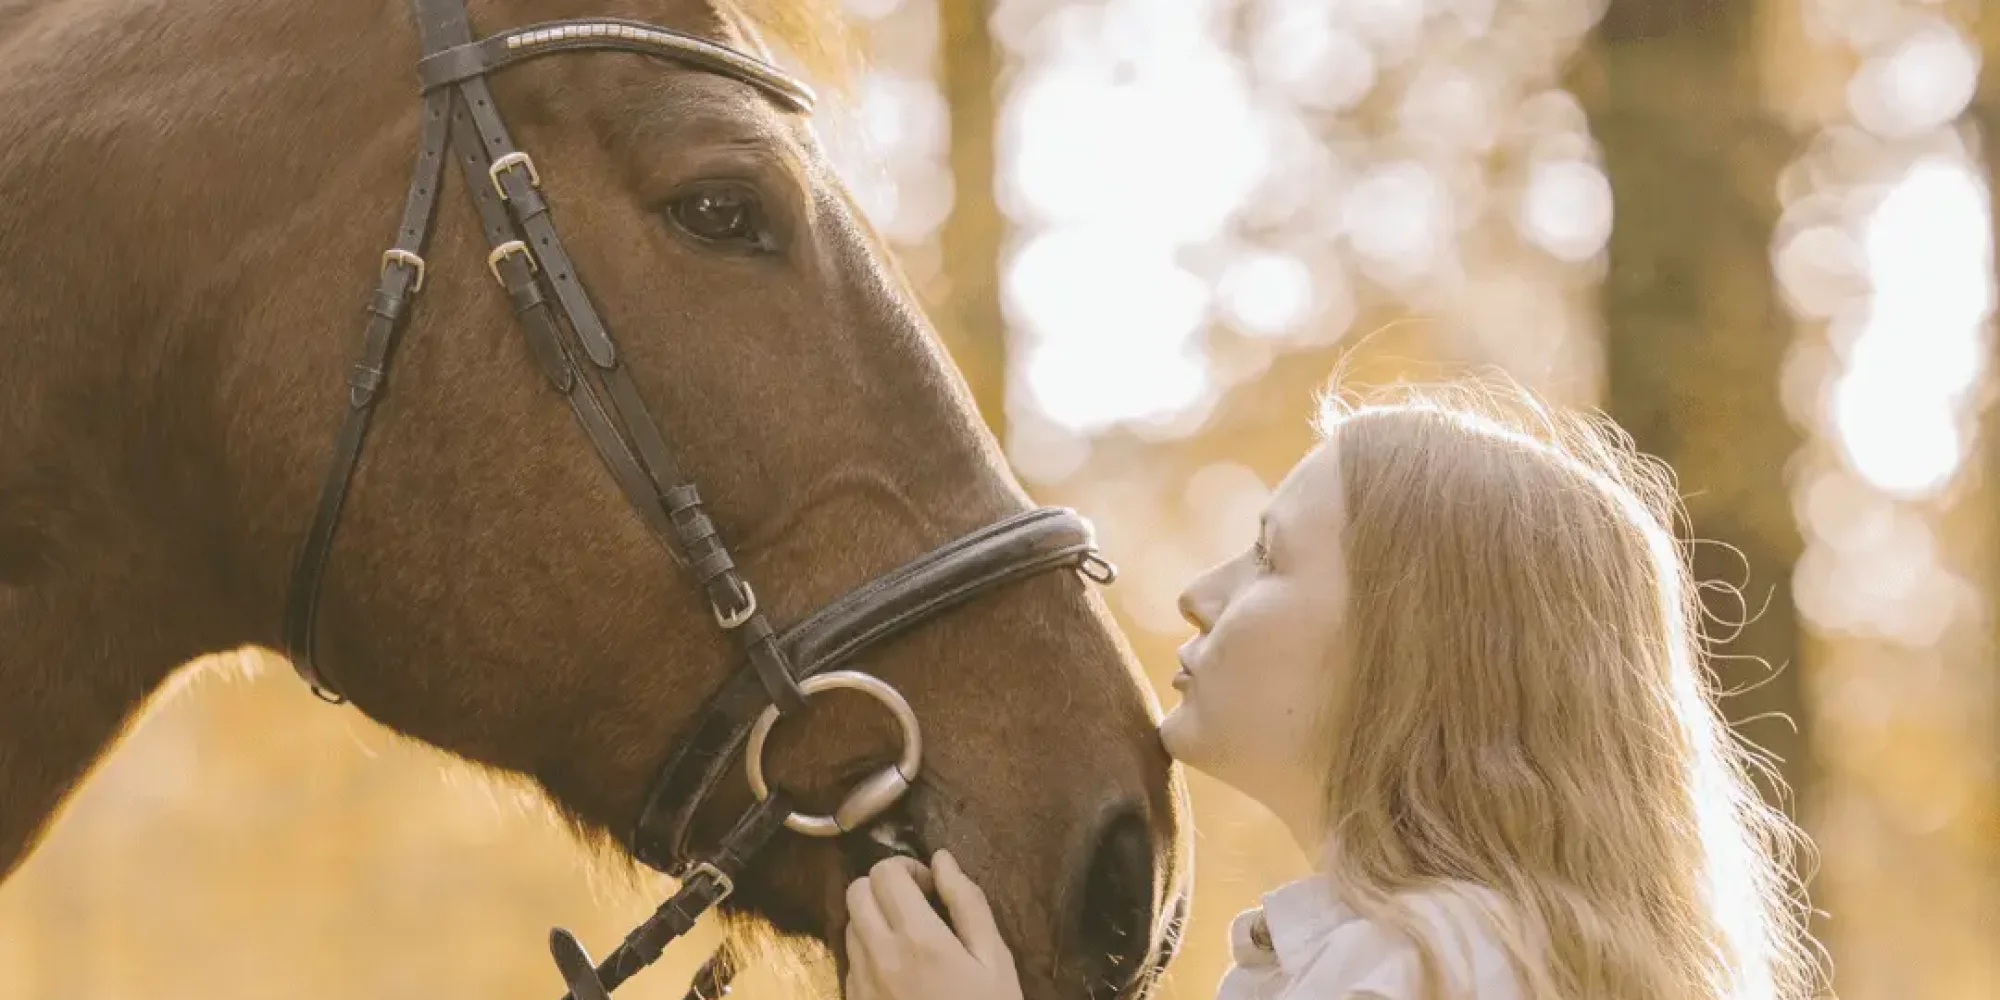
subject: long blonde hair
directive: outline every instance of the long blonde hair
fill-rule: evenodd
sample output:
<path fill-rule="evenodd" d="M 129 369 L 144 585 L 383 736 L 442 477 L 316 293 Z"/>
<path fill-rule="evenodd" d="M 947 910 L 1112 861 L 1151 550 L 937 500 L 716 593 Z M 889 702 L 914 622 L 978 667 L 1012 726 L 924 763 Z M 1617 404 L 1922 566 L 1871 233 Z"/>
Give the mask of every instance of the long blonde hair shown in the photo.
<path fill-rule="evenodd" d="M 1785 1000 L 1810 995 L 1817 981 L 1793 865 L 1804 836 L 1750 784 L 1750 771 L 1769 767 L 1720 720 L 1709 691 L 1699 595 L 1673 531 L 1682 514 L 1669 475 L 1607 421 L 1552 410 L 1521 389 L 1467 382 L 1441 388 L 1397 387 L 1366 402 L 1326 395 L 1319 428 L 1340 463 L 1346 511 L 1345 548 L 1352 591 L 1343 692 L 1323 713 L 1330 876 L 1349 904 L 1417 939 L 1427 997 L 1442 997 L 1439 960 L 1405 894 L 1471 884 L 1499 898 L 1506 913 L 1491 915 L 1527 997 L 1569 1000 Z"/>

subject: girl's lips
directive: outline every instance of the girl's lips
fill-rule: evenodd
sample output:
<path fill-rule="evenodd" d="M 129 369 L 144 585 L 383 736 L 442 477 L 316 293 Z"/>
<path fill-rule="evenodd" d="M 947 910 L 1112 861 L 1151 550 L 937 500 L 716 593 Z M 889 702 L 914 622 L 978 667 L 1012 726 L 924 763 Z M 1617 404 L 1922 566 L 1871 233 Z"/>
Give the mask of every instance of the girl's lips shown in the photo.
<path fill-rule="evenodd" d="M 1171 682 L 1171 686 L 1177 691 L 1184 690 L 1186 686 L 1192 679 L 1192 674 L 1185 663 L 1181 663 Z"/>

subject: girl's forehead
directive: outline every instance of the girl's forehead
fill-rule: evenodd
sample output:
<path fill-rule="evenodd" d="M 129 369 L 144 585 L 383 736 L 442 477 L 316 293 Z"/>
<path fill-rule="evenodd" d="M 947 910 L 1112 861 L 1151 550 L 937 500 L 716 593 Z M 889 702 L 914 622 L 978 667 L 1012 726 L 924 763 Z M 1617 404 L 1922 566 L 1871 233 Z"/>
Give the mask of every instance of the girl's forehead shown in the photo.
<path fill-rule="evenodd" d="M 1280 532 L 1286 528 L 1305 530 L 1338 526 L 1344 518 L 1339 458 L 1331 440 L 1315 445 L 1282 479 L 1273 493 L 1266 509 L 1266 517 Z"/>

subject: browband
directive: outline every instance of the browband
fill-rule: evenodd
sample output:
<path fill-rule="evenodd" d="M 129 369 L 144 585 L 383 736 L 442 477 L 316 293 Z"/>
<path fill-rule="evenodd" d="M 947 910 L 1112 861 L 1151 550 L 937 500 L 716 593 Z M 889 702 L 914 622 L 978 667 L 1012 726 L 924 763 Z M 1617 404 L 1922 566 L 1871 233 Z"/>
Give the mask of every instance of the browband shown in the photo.
<path fill-rule="evenodd" d="M 615 18 L 592 18 L 541 22 L 509 30 L 486 38 L 447 48 L 422 58 L 418 63 L 419 78 L 424 92 L 481 76 L 514 63 L 559 52 L 583 50 L 621 50 L 677 60 L 697 68 L 750 83 L 781 101 L 789 112 L 810 113 L 817 97 L 807 85 L 765 62 L 703 38 L 643 23 Z"/>

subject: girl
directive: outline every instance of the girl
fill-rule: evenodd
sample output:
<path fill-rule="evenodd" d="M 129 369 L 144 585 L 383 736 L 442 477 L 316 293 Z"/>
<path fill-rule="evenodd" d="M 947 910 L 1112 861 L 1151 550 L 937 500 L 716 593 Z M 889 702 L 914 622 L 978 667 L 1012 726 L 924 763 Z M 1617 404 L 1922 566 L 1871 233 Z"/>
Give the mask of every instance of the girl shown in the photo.
<path fill-rule="evenodd" d="M 1192 582 L 1180 607 L 1197 634 L 1184 645 L 1173 687 L 1183 695 L 1160 729 L 1175 758 L 1245 792 L 1279 816 L 1316 864 L 1312 876 L 1270 891 L 1229 929 L 1235 963 L 1221 979 L 1218 1000 L 1528 1000 L 1792 1000 L 1813 986 L 1790 866 L 1797 832 L 1752 789 L 1745 772 L 1757 763 L 1720 722 L 1707 690 L 1696 588 L 1671 532 L 1678 510 L 1668 479 L 1608 426 L 1464 385 L 1355 407 L 1328 400 L 1319 422 L 1320 440 L 1271 495 L 1255 545 Z M 887 862 L 849 886 L 848 996 L 854 1000 L 1019 1000 L 1012 961 L 980 892 L 944 851 L 926 872 Z M 957 934 L 921 904 L 918 879 L 933 880 Z"/>

